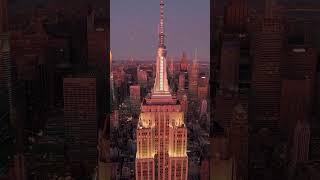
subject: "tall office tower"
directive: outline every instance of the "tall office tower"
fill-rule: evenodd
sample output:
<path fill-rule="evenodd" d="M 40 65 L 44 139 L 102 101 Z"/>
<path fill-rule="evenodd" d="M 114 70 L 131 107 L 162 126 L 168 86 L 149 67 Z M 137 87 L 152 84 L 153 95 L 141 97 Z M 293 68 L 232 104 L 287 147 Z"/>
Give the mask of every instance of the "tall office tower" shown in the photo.
<path fill-rule="evenodd" d="M 248 148 L 248 140 L 249 136 L 248 127 L 248 115 L 241 104 L 239 103 L 234 107 L 233 112 L 233 118 L 231 123 L 230 140 L 230 148 L 234 162 L 234 171 L 236 179 L 237 180 L 247 180 L 248 178 L 248 157 L 249 153 Z"/>
<path fill-rule="evenodd" d="M 11 54 L 12 60 L 16 66 L 17 78 L 20 82 L 22 80 L 26 82 L 27 102 L 27 111 L 26 120 L 29 124 L 26 124 L 26 128 L 34 129 L 34 130 L 38 128 L 45 123 L 45 113 L 47 110 L 48 102 L 46 98 L 50 89 L 41 87 L 41 81 L 38 79 L 37 68 L 39 64 L 44 63 L 45 60 L 48 42 L 48 36 L 44 29 L 43 29 L 41 20 L 35 16 L 30 22 L 26 29 L 19 31 L 11 32 Z"/>
<path fill-rule="evenodd" d="M 185 73 L 181 73 L 179 74 L 178 85 L 178 96 L 184 94 L 185 92 Z"/>
<path fill-rule="evenodd" d="M 310 133 L 310 129 L 309 120 L 305 119 L 301 119 L 297 121 L 296 126 L 294 130 L 293 141 L 291 145 L 291 150 L 290 154 L 289 167 L 288 166 L 289 172 L 288 171 L 289 179 L 292 179 L 294 176 L 296 171 L 297 171 L 296 167 L 298 163 L 302 163 L 307 161 L 308 159 L 309 161 L 309 151 Z"/>
<path fill-rule="evenodd" d="M 105 121 L 107 114 L 111 112 L 111 105 L 108 99 L 110 92 L 110 75 L 107 74 L 110 69 L 110 51 L 108 43 L 109 43 L 109 23 L 107 23 L 107 19 L 105 15 L 96 13 L 93 9 L 90 14 L 87 18 L 87 30 L 88 52 L 88 64 L 93 67 L 96 71 L 96 77 L 97 83 L 96 81 L 97 88 L 96 86 L 97 94 L 97 118 L 98 126 L 101 130 L 104 126 L 104 122 L 108 123 L 106 133 L 108 138 L 110 132 L 109 130 L 110 125 L 109 121 Z"/>
<path fill-rule="evenodd" d="M 189 77 L 188 70 L 189 65 L 188 62 L 187 57 L 185 52 L 183 52 L 180 63 L 180 71 L 179 76 L 178 89 L 178 93 L 182 94 L 183 93 L 181 92 L 186 93 L 188 89 L 188 83 L 189 85 L 188 78 L 189 80 L 188 75 Z"/>
<path fill-rule="evenodd" d="M 187 129 L 184 120 L 184 114 L 178 101 L 171 94 L 167 77 L 166 52 L 164 28 L 164 1 L 160 0 L 160 19 L 159 44 L 156 63 L 156 76 L 154 86 L 150 95 L 143 101 L 136 133 L 137 137 L 137 149 L 135 166 L 136 172 L 136 179 L 139 180 L 146 179 L 173 180 L 177 179 L 186 180 L 188 172 L 187 141 Z"/>
<path fill-rule="evenodd" d="M 208 98 L 209 82 L 208 83 L 209 78 L 207 76 L 203 75 L 202 76 L 201 75 L 199 79 L 198 94 L 198 99 L 201 100 L 199 101 L 204 100 Z"/>
<path fill-rule="evenodd" d="M 281 87 L 281 65 L 283 64 L 285 51 L 284 47 L 285 37 L 285 22 L 281 16 L 275 13 L 276 7 L 271 0 L 266 0 L 265 12 L 264 16 L 259 21 L 254 37 L 254 52 L 252 84 L 253 104 L 252 103 L 253 111 L 252 115 L 253 119 L 253 127 L 256 131 L 262 128 L 268 128 L 273 134 L 277 134 L 279 131 L 280 107 Z"/>
<path fill-rule="evenodd" d="M 171 89 L 173 92 L 177 92 L 177 88 L 175 78 L 176 80 L 176 75 L 174 73 L 174 67 L 173 58 L 170 58 L 170 63 L 168 68 L 169 80 L 169 85 Z"/>
<path fill-rule="evenodd" d="M 204 73 L 200 73 L 199 86 L 208 86 L 209 84 L 209 80 L 208 75 L 207 75 Z"/>
<path fill-rule="evenodd" d="M 64 78 L 63 84 L 64 100 L 64 112 L 65 134 L 68 143 L 69 157 L 72 164 L 75 165 L 80 163 L 84 163 L 89 166 L 87 168 L 91 170 L 96 166 L 97 160 L 97 128 L 96 113 L 97 109 L 96 98 L 96 78 L 84 75 L 84 77 L 68 77 Z"/>
<path fill-rule="evenodd" d="M 192 64 L 190 68 L 189 77 L 189 86 L 188 91 L 190 99 L 196 100 L 198 93 L 198 89 L 199 73 L 199 65 L 197 57 L 197 51 L 195 54 L 195 57 Z"/>
<path fill-rule="evenodd" d="M 225 131 L 228 132 L 231 125 L 232 116 L 232 112 L 238 91 L 239 73 L 240 47 L 239 42 L 234 40 L 232 34 L 231 36 L 225 35 L 224 40 L 222 43 L 221 51 L 220 68 L 220 86 L 216 95 L 216 103 L 220 105 L 216 107 L 216 121 L 219 122 L 222 127 L 225 128 Z"/>
<path fill-rule="evenodd" d="M 139 66 L 137 72 L 137 74 L 138 82 L 141 86 L 146 87 L 148 82 L 148 76 L 146 71 L 142 69 L 141 70 Z"/>
<path fill-rule="evenodd" d="M 198 89 L 198 99 L 201 100 L 207 99 L 208 95 L 208 86 L 199 86 Z"/>
<path fill-rule="evenodd" d="M 240 33 L 245 32 L 246 30 L 246 25 L 249 12 L 248 11 L 248 0 L 229 0 L 226 6 L 225 11 L 224 21 L 224 26 L 225 32 Z"/>
<path fill-rule="evenodd" d="M 183 72 L 187 72 L 188 68 L 188 60 L 185 52 L 183 52 L 180 63 L 180 71 Z"/>
<path fill-rule="evenodd" d="M 181 111 L 185 113 L 186 114 L 188 110 L 188 98 L 186 94 L 183 94 L 181 98 L 182 99 L 179 99 L 181 106 Z"/>

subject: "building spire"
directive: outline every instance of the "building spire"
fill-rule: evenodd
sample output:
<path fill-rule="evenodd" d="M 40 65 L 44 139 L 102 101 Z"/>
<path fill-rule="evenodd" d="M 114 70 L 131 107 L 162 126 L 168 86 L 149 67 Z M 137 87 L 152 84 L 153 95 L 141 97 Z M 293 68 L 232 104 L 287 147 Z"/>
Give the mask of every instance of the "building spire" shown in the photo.
<path fill-rule="evenodd" d="M 165 38 L 164 31 L 164 0 L 160 0 L 160 15 L 159 34 L 159 45 L 157 53 L 156 71 L 156 75 L 155 82 L 153 92 L 154 95 L 170 95 L 171 97 L 170 91 L 169 84 L 168 86 L 167 71 L 167 54 L 166 47 L 164 41 L 164 36 Z"/>
<path fill-rule="evenodd" d="M 160 0 L 160 18 L 159 33 L 159 47 L 161 47 L 165 49 L 165 40 L 164 25 L 164 0 Z"/>
<path fill-rule="evenodd" d="M 193 64 L 196 64 L 198 62 L 197 53 L 197 47 L 195 50 L 195 54 L 194 57 L 195 55 L 193 62 Z"/>

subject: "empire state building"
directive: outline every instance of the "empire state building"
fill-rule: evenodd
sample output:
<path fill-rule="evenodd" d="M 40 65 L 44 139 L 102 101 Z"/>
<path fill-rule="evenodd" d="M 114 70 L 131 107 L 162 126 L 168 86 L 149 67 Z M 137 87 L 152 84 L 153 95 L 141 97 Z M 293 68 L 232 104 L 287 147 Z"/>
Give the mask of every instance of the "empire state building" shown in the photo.
<path fill-rule="evenodd" d="M 157 179 L 162 180 L 186 180 L 188 172 L 187 141 L 187 129 L 184 120 L 184 114 L 181 108 L 180 102 L 172 95 L 168 84 L 167 71 L 167 61 L 166 57 L 167 53 L 165 44 L 164 21 L 164 1 L 160 0 L 160 14 L 159 37 L 159 46 L 157 51 L 156 68 L 156 74 L 154 86 L 150 95 L 146 97 L 141 105 L 141 113 L 139 117 L 136 133 L 137 148 L 135 166 L 137 180 L 153 180 Z"/>

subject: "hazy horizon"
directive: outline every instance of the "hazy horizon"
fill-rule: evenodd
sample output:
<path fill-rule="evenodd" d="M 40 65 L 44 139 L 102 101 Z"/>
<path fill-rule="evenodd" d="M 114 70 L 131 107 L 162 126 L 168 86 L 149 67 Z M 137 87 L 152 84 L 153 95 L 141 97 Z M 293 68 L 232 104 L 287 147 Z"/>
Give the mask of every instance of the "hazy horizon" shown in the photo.
<path fill-rule="evenodd" d="M 159 22 L 159 0 L 154 1 L 146 0 L 133 1 L 131 0 L 111 0 L 111 11 L 110 20 L 111 26 L 110 42 L 114 60 L 123 59 L 123 60 L 132 58 L 134 59 L 153 60 L 155 56 L 158 43 L 158 34 L 157 30 Z M 210 56 L 210 0 L 195 1 L 193 0 L 181 0 L 171 1 L 165 0 L 165 14 L 166 18 L 165 22 L 166 42 L 168 53 L 168 58 L 180 59 L 181 55 L 185 51 L 189 60 L 194 58 L 194 54 L 196 48 L 198 52 L 197 56 L 199 60 L 209 60 Z"/>

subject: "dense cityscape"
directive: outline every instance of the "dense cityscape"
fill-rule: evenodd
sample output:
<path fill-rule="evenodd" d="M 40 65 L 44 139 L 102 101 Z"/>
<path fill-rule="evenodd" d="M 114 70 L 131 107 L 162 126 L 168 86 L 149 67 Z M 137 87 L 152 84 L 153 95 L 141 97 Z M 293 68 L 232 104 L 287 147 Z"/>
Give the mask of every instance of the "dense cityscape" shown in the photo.
<path fill-rule="evenodd" d="M 106 0 L 76 1 L 48 0 L 44 1 L 0 0 L 0 180 L 129 180 L 133 179 L 192 180 L 313 180 L 320 179 L 320 47 L 320 3 L 316 1 L 254 0 L 211 0 L 210 19 L 210 57 L 199 56 L 198 51 L 204 51 L 195 45 L 193 52 L 184 51 L 184 44 L 179 45 L 181 50 L 179 57 L 170 53 L 170 49 L 176 48 L 169 43 L 174 37 L 166 35 L 167 30 L 175 27 L 166 20 L 174 18 L 171 12 L 167 14 L 168 0 L 157 0 L 153 2 L 158 7 L 150 12 L 158 18 L 147 26 L 158 27 L 156 42 L 150 42 L 158 45 L 148 54 L 154 54 L 154 58 L 144 59 L 133 56 L 127 58 L 117 49 L 115 54 L 110 39 L 117 41 L 110 30 L 110 2 Z"/>

